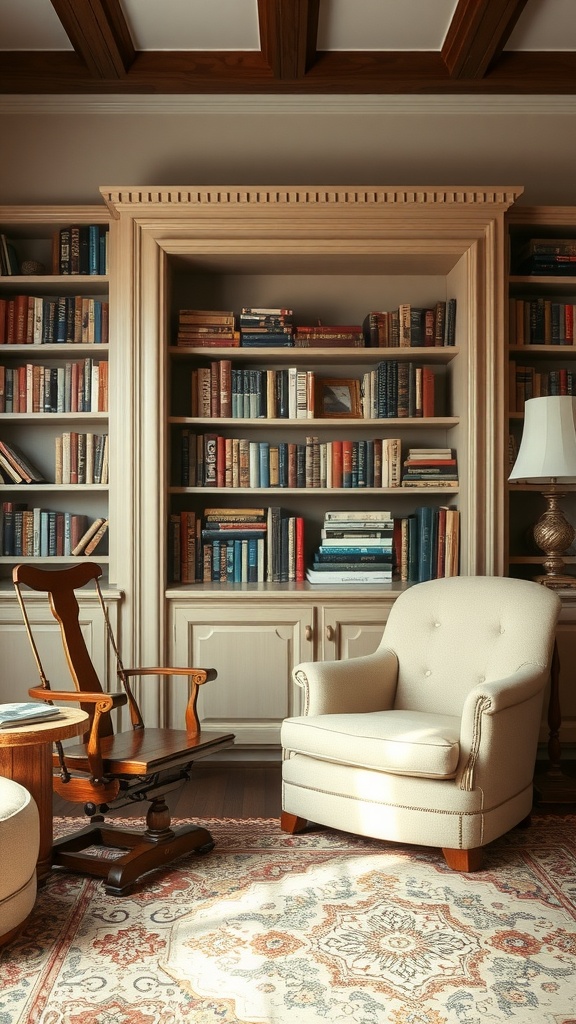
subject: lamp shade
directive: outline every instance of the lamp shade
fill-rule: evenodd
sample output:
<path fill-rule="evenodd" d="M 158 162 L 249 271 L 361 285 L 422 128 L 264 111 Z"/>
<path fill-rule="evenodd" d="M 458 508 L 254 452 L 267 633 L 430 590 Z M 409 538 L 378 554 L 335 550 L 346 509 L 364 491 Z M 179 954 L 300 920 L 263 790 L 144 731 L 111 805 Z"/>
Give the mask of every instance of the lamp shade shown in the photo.
<path fill-rule="evenodd" d="M 570 396 L 546 396 L 527 400 L 525 404 L 525 416 L 523 434 L 517 458 L 508 480 L 531 480 L 536 481 L 558 479 L 576 478 L 576 433 L 574 419 L 574 399 Z"/>

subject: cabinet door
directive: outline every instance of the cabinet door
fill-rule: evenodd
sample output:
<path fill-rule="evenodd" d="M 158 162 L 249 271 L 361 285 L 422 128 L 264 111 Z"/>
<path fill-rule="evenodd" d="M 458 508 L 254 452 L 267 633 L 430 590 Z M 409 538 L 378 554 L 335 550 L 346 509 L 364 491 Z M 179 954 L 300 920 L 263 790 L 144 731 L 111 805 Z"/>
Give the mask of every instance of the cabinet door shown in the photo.
<path fill-rule="evenodd" d="M 281 722 L 286 717 L 300 713 L 300 690 L 292 683 L 291 672 L 296 663 L 313 658 L 313 606 L 285 605 L 279 602 L 265 606 L 251 602 L 205 603 L 178 602 L 171 605 L 172 664 L 217 668 L 218 678 L 202 688 L 198 703 L 199 714 L 203 729 L 235 732 L 237 745 L 278 745 Z M 174 683 L 169 695 L 168 720 L 172 727 L 182 727 L 186 698 L 185 692 Z"/>
<path fill-rule="evenodd" d="M 348 604 L 332 604 L 322 605 L 319 609 L 319 657 L 323 660 L 343 660 L 373 653 L 378 646 L 383 635 L 385 623 L 389 613 L 391 603 L 360 601 Z"/>

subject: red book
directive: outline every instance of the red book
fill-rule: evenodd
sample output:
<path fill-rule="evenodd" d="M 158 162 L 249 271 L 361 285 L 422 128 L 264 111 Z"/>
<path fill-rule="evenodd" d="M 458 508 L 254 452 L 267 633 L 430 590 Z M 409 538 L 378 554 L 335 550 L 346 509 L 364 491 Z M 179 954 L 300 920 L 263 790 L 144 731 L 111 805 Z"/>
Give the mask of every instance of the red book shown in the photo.
<path fill-rule="evenodd" d="M 435 416 L 435 376 L 433 371 L 430 367 L 424 366 L 422 376 L 422 413 L 424 418 Z"/>
<path fill-rule="evenodd" d="M 232 393 L 231 395 L 232 364 L 230 360 L 220 360 L 219 365 L 219 415 L 222 417 L 232 417 Z"/>
<path fill-rule="evenodd" d="M 295 578 L 297 582 L 305 580 L 306 576 L 304 540 L 304 517 L 296 517 L 296 565 Z"/>
<path fill-rule="evenodd" d="M 352 487 L 353 450 L 353 444 L 352 440 L 344 440 L 342 443 L 342 487 L 347 488 Z"/>
<path fill-rule="evenodd" d="M 222 436 L 217 436 L 216 443 L 216 487 L 225 487 L 226 450 L 226 439 Z"/>
<path fill-rule="evenodd" d="M 343 462 L 342 441 L 332 441 L 332 487 L 337 488 L 342 488 L 342 482 Z"/>

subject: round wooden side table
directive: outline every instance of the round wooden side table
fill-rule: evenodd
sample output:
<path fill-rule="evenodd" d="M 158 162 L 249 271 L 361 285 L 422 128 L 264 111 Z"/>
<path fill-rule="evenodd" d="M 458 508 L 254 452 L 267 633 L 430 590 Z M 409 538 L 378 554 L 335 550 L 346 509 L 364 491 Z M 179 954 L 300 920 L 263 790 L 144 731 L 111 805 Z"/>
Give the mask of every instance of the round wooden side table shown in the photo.
<path fill-rule="evenodd" d="M 45 877 L 51 869 L 53 838 L 52 746 L 55 742 L 79 735 L 85 731 L 88 715 L 80 709 L 62 708 L 59 718 L 47 722 L 31 724 L 27 726 L 0 729 L 0 775 L 10 778 L 24 786 L 32 795 L 37 803 L 40 820 L 40 846 L 37 867 L 37 876 L 39 880 Z"/>

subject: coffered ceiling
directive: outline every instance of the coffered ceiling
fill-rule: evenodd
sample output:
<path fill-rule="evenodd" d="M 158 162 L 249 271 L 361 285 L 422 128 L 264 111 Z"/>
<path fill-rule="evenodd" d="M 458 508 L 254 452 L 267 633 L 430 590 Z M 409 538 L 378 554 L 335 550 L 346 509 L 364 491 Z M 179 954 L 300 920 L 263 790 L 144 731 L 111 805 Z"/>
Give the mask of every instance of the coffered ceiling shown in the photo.
<path fill-rule="evenodd" d="M 307 94 L 570 95 L 576 93 L 576 0 L 0 0 L 0 94 L 109 95 L 247 94 Z"/>

